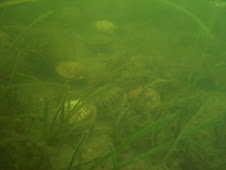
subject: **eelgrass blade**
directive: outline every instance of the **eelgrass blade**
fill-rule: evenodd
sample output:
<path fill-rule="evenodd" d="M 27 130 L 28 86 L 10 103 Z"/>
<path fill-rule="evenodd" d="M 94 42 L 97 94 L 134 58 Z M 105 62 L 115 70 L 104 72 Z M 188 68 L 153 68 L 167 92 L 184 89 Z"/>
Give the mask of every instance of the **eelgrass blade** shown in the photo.
<path fill-rule="evenodd" d="M 159 152 L 164 149 L 173 145 L 174 146 L 177 139 L 173 140 L 171 140 L 171 141 L 161 145 L 153 148 L 149 150 L 149 151 L 142 154 L 121 164 L 113 168 L 113 170 L 116 170 L 124 167 L 135 162 L 136 160 L 141 159 L 142 159 L 148 156 Z M 189 131 L 184 133 L 184 135 L 179 139 L 181 140 L 187 138 L 191 136 L 200 130 L 204 128 L 208 127 L 212 125 L 223 116 L 224 116 L 226 112 L 224 112 L 217 115 L 208 121 L 205 122 L 198 126 L 199 127 L 194 128 Z"/>
<path fill-rule="evenodd" d="M 1 2 L 0 4 L 0 8 L 2 8 L 15 5 L 20 4 L 26 3 L 29 2 L 34 2 L 37 0 L 7 0 L 9 1 Z"/>
<path fill-rule="evenodd" d="M 48 118 L 49 104 L 49 100 L 45 100 L 44 108 L 43 117 L 43 129 L 45 133 L 46 131 L 46 130 L 48 122 Z"/>
<path fill-rule="evenodd" d="M 139 159 L 141 159 L 152 154 L 154 154 L 164 149 L 165 149 L 175 143 L 178 140 L 171 140 L 171 141 L 161 145 L 154 148 L 153 148 L 147 152 L 144 153 L 119 165 L 112 170 L 116 170 L 124 167 L 128 165 L 133 163 L 134 162 Z M 184 135 L 179 139 L 181 140 L 191 136 L 197 132 L 202 129 L 210 126 L 214 124 L 220 118 L 225 115 L 225 112 L 224 112 L 217 115 L 208 121 L 207 121 L 203 123 L 197 127 L 192 129 L 189 131 L 184 133 Z"/>
<path fill-rule="evenodd" d="M 117 161 L 116 152 L 112 144 L 110 142 L 109 146 L 110 150 L 113 154 L 112 156 L 113 164 L 113 168 L 114 170 L 117 166 Z"/>
<path fill-rule="evenodd" d="M 194 15 L 188 10 L 187 9 L 176 4 L 167 0 L 153 0 L 156 1 L 161 4 L 171 7 L 175 10 L 176 10 L 191 18 L 194 22 L 200 26 L 200 27 L 205 33 L 210 34 L 210 32 L 206 25 L 204 24 L 203 23 L 199 18 Z"/>
<path fill-rule="evenodd" d="M 53 131 L 56 124 L 57 118 L 59 114 L 62 109 L 63 104 L 64 106 L 65 96 L 64 98 L 61 105 L 56 112 L 53 118 L 50 129 L 50 135 L 53 136 Z"/>
<path fill-rule="evenodd" d="M 23 34 L 29 30 L 34 25 L 38 23 L 45 18 L 53 13 L 53 11 L 52 10 L 40 16 L 36 19 L 29 25 L 19 34 L 17 36 L 13 42 L 11 44 L 6 50 L 3 54 L 6 55 L 19 41 Z M 16 74 L 17 69 L 19 65 L 19 60 L 17 60 L 14 64 L 12 72 L 9 79 L 7 87 L 10 87 L 14 78 Z M 6 61 L 7 57 L 4 58 L 4 59 L 0 61 L 2 63 L 4 63 Z M 15 57 L 16 59 L 16 56 Z"/>
<path fill-rule="evenodd" d="M 178 144 L 178 142 L 194 134 L 200 130 L 204 128 L 208 127 L 214 124 L 215 124 L 215 122 L 221 118 L 221 117 L 226 115 L 226 112 L 225 111 L 215 116 L 207 121 L 192 129 L 185 132 L 182 132 L 181 135 L 178 136 L 174 142 L 173 146 L 172 146 L 167 154 L 166 153 L 165 160 L 167 160 L 174 147 Z M 192 120 L 188 123 L 189 124 L 185 126 L 188 126 L 194 119 L 193 117 Z M 197 115 L 199 114 L 195 115 L 195 118 Z"/>
<path fill-rule="evenodd" d="M 116 147 L 115 148 L 115 152 L 117 152 L 121 149 L 134 141 L 140 137 L 144 135 L 154 128 L 162 124 L 163 123 L 172 119 L 176 116 L 176 114 L 172 114 L 174 115 L 164 117 L 161 119 L 141 130 L 130 137 L 122 143 Z M 111 152 L 109 153 L 104 156 L 90 167 L 90 170 L 92 170 L 96 168 L 115 153 Z"/>
<path fill-rule="evenodd" d="M 123 163 L 112 169 L 115 170 L 116 170 L 124 167 L 130 164 L 131 164 L 137 160 L 142 159 L 148 156 L 159 152 L 163 150 L 164 149 L 168 148 L 169 147 L 173 144 L 173 140 L 170 141 L 166 143 L 153 148 L 149 150 L 149 151 L 139 155 L 140 156 L 138 156 Z"/>
<path fill-rule="evenodd" d="M 218 121 L 221 117 L 226 115 L 226 112 L 223 112 L 219 114 L 210 119 L 210 120 L 203 123 L 198 126 L 197 127 L 192 129 L 187 132 L 185 132 L 181 138 L 181 140 L 190 136 L 202 129 L 210 126 L 216 123 L 216 121 Z"/>
<path fill-rule="evenodd" d="M 76 148 L 72 158 L 69 165 L 68 170 L 71 170 L 72 167 L 74 162 L 78 155 L 80 150 L 86 139 L 88 135 L 88 131 L 84 132 L 84 133 L 81 138 Z"/>
<path fill-rule="evenodd" d="M 41 83 L 41 81 L 33 76 L 27 74 L 21 73 L 16 73 L 16 74 L 30 79 L 37 82 Z"/>
<path fill-rule="evenodd" d="M 65 106 L 64 101 L 62 105 L 61 104 L 60 117 L 60 126 L 62 127 L 64 122 L 65 112 Z"/>

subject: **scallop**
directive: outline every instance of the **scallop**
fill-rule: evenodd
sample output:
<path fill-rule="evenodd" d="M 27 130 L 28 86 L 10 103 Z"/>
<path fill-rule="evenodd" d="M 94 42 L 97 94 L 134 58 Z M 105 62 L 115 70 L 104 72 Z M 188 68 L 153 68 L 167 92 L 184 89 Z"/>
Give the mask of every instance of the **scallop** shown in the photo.
<path fill-rule="evenodd" d="M 138 95 L 135 102 L 135 106 L 136 110 L 141 111 L 152 111 L 157 108 L 158 108 L 158 107 L 160 103 L 160 97 L 159 93 L 155 91 L 155 90 L 151 88 L 147 88 L 147 89 L 142 90 Z"/>
<path fill-rule="evenodd" d="M 84 101 L 81 101 L 81 99 L 76 99 L 78 100 L 71 101 L 70 104 L 70 110 L 71 110 L 70 114 L 71 116 L 69 122 L 73 124 L 73 123 L 77 123 L 87 121 L 92 121 L 92 122 L 96 120 L 96 107 L 92 104 L 90 104 Z M 65 109 L 68 110 L 68 103 L 65 104 Z"/>
<path fill-rule="evenodd" d="M 85 67 L 80 63 L 72 61 L 65 61 L 58 63 L 58 65 L 56 67 L 56 73 L 62 78 L 68 80 L 77 80 L 81 79 L 80 80 L 84 78 L 85 72 Z"/>
<path fill-rule="evenodd" d="M 148 99 L 146 105 L 149 109 L 154 109 L 158 107 L 160 103 L 160 97 L 159 93 L 154 90 L 150 88 L 148 88 L 145 92 L 145 97 Z"/>
<path fill-rule="evenodd" d="M 99 20 L 101 21 L 97 21 L 96 24 L 96 28 L 100 31 L 105 33 L 112 34 L 117 28 L 111 21 L 105 20 Z"/>

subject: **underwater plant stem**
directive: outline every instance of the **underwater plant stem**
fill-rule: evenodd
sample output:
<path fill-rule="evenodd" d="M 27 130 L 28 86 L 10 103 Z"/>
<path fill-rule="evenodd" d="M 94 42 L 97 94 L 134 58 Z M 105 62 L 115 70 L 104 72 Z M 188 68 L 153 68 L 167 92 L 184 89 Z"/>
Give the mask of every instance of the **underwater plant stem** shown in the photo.
<path fill-rule="evenodd" d="M 210 32 L 206 25 L 204 24 L 203 23 L 199 18 L 194 15 L 188 10 L 174 3 L 167 0 L 153 0 L 159 3 L 164 4 L 175 9 L 176 10 L 183 13 L 187 16 L 191 18 L 194 22 L 198 24 L 203 31 L 208 34 L 210 34 Z"/>
<path fill-rule="evenodd" d="M 220 113 L 215 116 L 209 120 L 201 124 L 195 128 L 192 129 L 183 134 L 183 135 L 180 140 L 182 140 L 188 137 L 189 136 L 190 136 L 196 132 L 204 128 L 208 127 L 212 125 L 223 116 L 225 116 L 226 114 L 226 112 L 221 112 L 223 113 Z"/>
<path fill-rule="evenodd" d="M 81 138 L 76 148 L 72 158 L 69 165 L 68 170 L 71 170 L 72 167 L 75 159 L 76 159 L 81 148 L 87 138 L 88 134 L 88 131 L 84 132 L 84 133 Z"/>
<path fill-rule="evenodd" d="M 0 8 L 2 8 L 15 5 L 24 3 L 29 2 L 34 2 L 38 0 L 7 0 L 9 1 L 1 2 L 0 4 Z"/>
<path fill-rule="evenodd" d="M 216 13 L 216 8 L 214 0 L 213 0 L 209 3 L 211 3 L 211 12 L 210 10 L 211 16 L 209 22 L 209 31 L 212 32 L 214 24 Z M 205 55 L 204 55 L 207 49 L 209 40 L 210 40 L 211 37 L 208 33 L 205 39 L 204 46 L 202 51 L 201 58 L 202 56 L 204 60 Z"/>
<path fill-rule="evenodd" d="M 137 160 L 142 159 L 152 154 L 154 154 L 159 152 L 166 148 L 171 147 L 169 151 L 169 153 L 174 146 L 175 146 L 175 142 L 176 144 L 178 140 L 177 138 L 172 140 L 171 140 L 168 142 L 160 145 L 151 149 L 147 152 L 143 153 L 138 156 L 127 161 L 113 168 L 113 170 L 116 170 L 124 167 L 130 164 L 131 164 Z M 226 112 L 223 112 L 215 116 L 211 119 L 190 130 L 185 132 L 181 137 L 180 140 L 187 138 L 191 136 L 200 130 L 204 128 L 208 127 L 212 125 L 223 116 L 225 116 Z"/>
<path fill-rule="evenodd" d="M 113 164 L 113 168 L 114 170 L 117 166 L 117 161 L 116 152 L 113 145 L 110 143 L 109 146 L 110 149 L 113 154 L 112 156 Z"/>
<path fill-rule="evenodd" d="M 28 75 L 21 73 L 16 73 L 16 74 L 21 76 L 26 77 L 37 82 L 41 82 L 41 81 L 34 77 L 30 75 Z"/>
<path fill-rule="evenodd" d="M 172 146 L 166 155 L 164 159 L 166 161 L 169 157 L 171 153 L 174 148 L 179 142 L 180 141 L 192 135 L 198 131 L 204 128 L 208 127 L 212 125 L 223 116 L 225 116 L 226 114 L 226 112 L 225 111 L 221 113 L 218 114 L 207 121 L 192 129 L 187 131 L 185 131 L 194 120 L 200 115 L 200 111 L 192 117 L 190 121 L 186 124 L 184 128 L 177 138 L 175 139 L 173 144 Z"/>
<path fill-rule="evenodd" d="M 66 95 L 68 99 L 67 103 L 68 101 L 68 107 L 65 109 L 67 109 L 66 113 L 69 114 L 65 116 L 69 116 L 71 108 L 71 101 L 70 96 L 71 92 L 70 81 L 66 81 L 65 83 L 66 91 Z"/>
<path fill-rule="evenodd" d="M 151 149 L 147 152 L 140 154 L 140 155 L 133 158 L 123 163 L 112 169 L 113 170 L 121 169 L 122 168 L 130 164 L 131 164 L 137 160 L 142 159 L 152 154 L 154 154 L 158 152 L 163 150 L 164 149 L 165 149 L 171 145 L 173 144 L 173 140 L 172 140 L 168 142 L 158 146 Z"/>
<path fill-rule="evenodd" d="M 51 138 L 50 143 L 51 143 L 54 138 L 54 127 L 55 129 L 57 119 L 59 114 L 62 110 L 63 105 L 64 107 L 65 98 L 67 97 L 64 97 L 60 106 L 57 110 L 52 120 L 50 128 L 50 140 Z"/>
<path fill-rule="evenodd" d="M 25 86 L 29 86 L 38 85 L 49 85 L 59 87 L 57 86 L 61 87 L 65 87 L 65 85 L 54 83 L 27 83 L 25 84 L 12 84 L 11 87 Z"/>
<path fill-rule="evenodd" d="M 45 100 L 44 106 L 43 121 L 43 129 L 45 135 L 46 133 L 46 129 L 47 131 L 46 127 L 47 129 L 48 119 L 49 105 L 49 100 Z"/>
<path fill-rule="evenodd" d="M 139 131 L 133 135 L 131 136 L 122 143 L 116 147 L 115 148 L 115 152 L 117 152 L 121 149 L 137 139 L 147 133 L 152 129 L 169 120 L 173 119 L 176 115 L 177 114 L 172 114 L 174 115 L 164 117 L 152 124 L 151 124 L 143 129 Z M 115 153 L 111 152 L 109 153 L 104 156 L 99 160 L 91 166 L 89 170 L 93 170 L 99 166 L 101 164 L 107 159 L 113 155 Z"/>
<path fill-rule="evenodd" d="M 29 25 L 18 35 L 17 36 L 10 46 L 8 48 L 5 53 L 7 54 L 8 50 L 9 52 L 14 45 L 15 47 L 15 45 L 26 31 L 28 31 L 31 27 L 39 22 L 44 18 L 48 16 L 53 13 L 53 10 L 52 10 L 50 11 L 49 11 L 46 13 L 40 16 L 36 19 Z M 16 73 L 19 63 L 20 62 L 16 62 L 16 64 L 15 62 L 13 68 L 8 84 L 7 88 L 8 87 L 12 84 L 12 81 Z M 5 63 L 2 61 L 0 61 L 1 63 Z M 6 58 L 7 58 L 6 56 L 5 60 L 6 62 Z"/>
<path fill-rule="evenodd" d="M 46 13 L 42 15 L 41 15 L 37 18 L 29 25 L 22 31 L 17 36 L 8 48 L 6 52 L 7 53 L 10 49 L 11 51 L 11 49 L 19 40 L 25 32 L 26 32 L 32 27 L 36 24 L 38 23 L 45 18 L 50 15 L 55 11 L 51 10 Z"/>

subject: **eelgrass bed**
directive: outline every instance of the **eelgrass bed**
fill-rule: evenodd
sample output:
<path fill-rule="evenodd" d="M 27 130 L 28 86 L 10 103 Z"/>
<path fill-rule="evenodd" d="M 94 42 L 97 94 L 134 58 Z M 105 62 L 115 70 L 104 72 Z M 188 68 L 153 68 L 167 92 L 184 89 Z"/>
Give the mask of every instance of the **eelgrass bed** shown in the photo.
<path fill-rule="evenodd" d="M 133 6 L 126 2 L 106 2 L 98 1 L 96 7 L 92 6 L 92 2 L 58 2 L 52 6 L 48 6 L 52 1 L 15 0 L 11 1 L 0 2 L 0 18 L 2 22 L 0 29 L 0 152 L 0 170 L 21 169 L 25 170 L 36 169 L 70 170 L 77 169 L 181 169 L 187 170 L 194 169 L 225 169 L 226 95 L 225 87 L 226 81 L 224 77 L 225 69 L 225 55 L 224 50 L 216 48 L 226 40 L 215 37 L 214 26 L 216 14 L 216 8 L 214 1 L 208 2 L 209 16 L 211 16 L 209 23 L 203 21 L 191 11 L 171 1 L 165 0 L 143 2 Z M 176 18 L 175 13 L 183 17 L 186 22 L 188 29 L 183 29 L 181 22 L 168 28 L 162 27 L 166 22 L 152 5 L 166 12 L 172 18 Z M 149 16 L 145 16 L 141 19 L 137 19 L 130 9 L 138 9 L 143 3 L 154 11 Z M 109 24 L 96 29 L 94 22 L 105 14 L 110 5 L 112 7 L 103 23 Z M 61 67 L 59 75 L 57 67 L 61 62 L 70 63 Z M 31 6 L 34 11 L 30 17 L 26 15 Z M 106 31 L 112 24 L 115 30 Z M 135 17 L 134 22 L 130 21 L 131 16 Z M 118 8 L 121 4 L 121 10 L 113 11 Z M 18 21 L 11 19 L 17 16 Z"/>

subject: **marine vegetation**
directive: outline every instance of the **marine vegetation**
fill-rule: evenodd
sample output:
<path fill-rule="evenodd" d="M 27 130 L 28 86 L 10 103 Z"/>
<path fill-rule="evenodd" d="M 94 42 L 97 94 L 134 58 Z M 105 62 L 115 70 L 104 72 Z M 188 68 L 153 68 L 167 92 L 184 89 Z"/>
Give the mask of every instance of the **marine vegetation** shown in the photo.
<path fill-rule="evenodd" d="M 226 38 L 225 34 L 226 24 L 221 19 L 226 17 L 222 1 L 202 1 L 148 0 L 120 1 L 90 0 L 84 1 L 60 0 L 4 0 L 0 5 L 0 159 L 0 170 L 29 170 L 33 169 L 48 170 L 81 170 L 108 169 L 177 170 L 215 170 L 226 169 L 226 76 Z"/>

